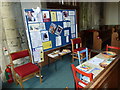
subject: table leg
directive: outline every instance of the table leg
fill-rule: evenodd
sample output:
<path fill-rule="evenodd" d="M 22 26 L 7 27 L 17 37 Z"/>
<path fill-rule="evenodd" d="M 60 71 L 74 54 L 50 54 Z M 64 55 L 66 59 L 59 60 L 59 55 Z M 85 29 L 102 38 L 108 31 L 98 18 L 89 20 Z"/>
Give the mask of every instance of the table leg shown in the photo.
<path fill-rule="evenodd" d="M 57 61 L 56 63 L 57 60 L 55 58 L 55 69 L 57 72 Z"/>
<path fill-rule="evenodd" d="M 56 72 L 57 70 L 57 61 L 56 63 L 57 59 L 53 59 L 56 61 L 54 61 L 55 67 Z M 48 57 L 48 66 L 49 68 L 50 60 L 52 58 Z"/>
<path fill-rule="evenodd" d="M 50 63 L 50 58 L 48 56 L 48 68 Z"/>

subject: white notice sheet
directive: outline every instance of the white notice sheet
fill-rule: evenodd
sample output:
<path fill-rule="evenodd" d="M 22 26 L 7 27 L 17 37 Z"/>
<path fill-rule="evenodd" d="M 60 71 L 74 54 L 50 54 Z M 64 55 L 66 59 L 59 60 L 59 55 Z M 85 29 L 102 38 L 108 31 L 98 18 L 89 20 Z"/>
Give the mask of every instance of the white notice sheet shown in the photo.
<path fill-rule="evenodd" d="M 98 65 L 104 61 L 104 59 L 99 58 L 95 57 L 89 60 L 88 61 L 88 62 L 93 64 Z"/>
<path fill-rule="evenodd" d="M 37 47 L 42 46 L 42 43 L 40 31 L 30 31 L 31 38 L 32 46 L 33 48 Z"/>
<path fill-rule="evenodd" d="M 61 41 L 61 36 L 57 36 L 59 37 L 56 37 L 56 46 L 60 46 L 62 42 Z"/>

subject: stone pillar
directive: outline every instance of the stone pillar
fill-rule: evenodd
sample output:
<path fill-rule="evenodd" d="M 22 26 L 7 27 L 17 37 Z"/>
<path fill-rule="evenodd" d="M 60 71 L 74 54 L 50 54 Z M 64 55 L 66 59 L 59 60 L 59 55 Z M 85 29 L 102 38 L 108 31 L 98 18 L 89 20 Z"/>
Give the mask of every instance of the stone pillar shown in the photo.
<path fill-rule="evenodd" d="M 19 29 L 18 25 L 19 27 L 17 20 L 18 22 L 18 17 L 20 21 L 21 18 L 23 17 L 21 16 L 22 17 L 18 16 L 20 10 L 18 10 L 22 8 L 17 9 L 19 8 L 17 6 L 21 3 L 17 2 L 1 2 L 1 18 L 2 24 L 0 24 L 2 28 L 1 33 L 2 33 L 1 38 L 2 36 L 2 40 L 0 40 L 1 48 L 0 48 L 2 52 L 0 55 L 1 58 L 2 56 L 2 60 L 0 59 L 2 61 L 1 66 L 3 72 L 2 75 L 3 80 L 5 80 L 4 73 L 6 66 L 6 65 L 10 64 L 10 62 L 9 53 L 10 53 L 21 50 L 21 47 L 19 35 Z M 8 51 L 5 51 L 6 50 Z"/>

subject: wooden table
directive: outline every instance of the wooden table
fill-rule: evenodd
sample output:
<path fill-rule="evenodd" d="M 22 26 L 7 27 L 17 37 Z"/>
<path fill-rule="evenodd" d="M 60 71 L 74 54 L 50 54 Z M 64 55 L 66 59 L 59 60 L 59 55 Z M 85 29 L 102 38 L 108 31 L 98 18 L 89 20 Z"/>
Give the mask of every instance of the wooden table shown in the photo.
<path fill-rule="evenodd" d="M 104 57 L 100 52 L 99 54 L 95 56 L 89 60 L 85 62 L 80 65 L 77 66 L 77 68 L 81 70 L 81 69 L 80 67 L 85 64 L 85 65 L 89 65 L 87 66 L 91 67 L 90 71 L 85 71 L 88 72 L 88 73 L 95 68 L 99 68 L 101 70 L 96 70 L 92 71 L 93 75 L 93 81 L 92 81 L 84 88 L 108 88 L 112 87 L 113 88 L 117 88 L 119 87 L 120 79 L 119 74 L 120 76 L 120 62 L 119 58 L 120 60 L 120 55 L 119 55 L 114 59 L 113 60 L 111 63 L 110 62 L 106 68 L 103 68 L 98 64 L 101 63 L 96 60 L 100 60 L 102 63 L 103 61 L 101 60 L 107 61 L 108 61 L 109 58 Z"/>
<path fill-rule="evenodd" d="M 49 68 L 50 60 L 50 59 L 54 59 L 55 61 L 55 69 L 57 72 L 57 65 L 56 61 L 57 59 L 61 59 L 62 57 L 63 56 L 64 56 L 71 53 L 71 51 L 67 52 L 63 53 L 65 52 L 60 52 L 58 51 L 54 56 L 50 55 L 52 53 L 48 54 L 48 66 Z"/>

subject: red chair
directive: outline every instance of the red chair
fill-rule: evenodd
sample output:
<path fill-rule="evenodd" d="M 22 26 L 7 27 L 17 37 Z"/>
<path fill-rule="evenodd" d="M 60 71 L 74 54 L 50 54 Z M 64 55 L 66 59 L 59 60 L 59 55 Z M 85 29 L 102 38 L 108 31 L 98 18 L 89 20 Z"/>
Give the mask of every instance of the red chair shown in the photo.
<path fill-rule="evenodd" d="M 120 47 L 118 47 L 106 45 L 106 50 L 107 52 L 109 48 L 112 49 L 116 49 L 120 50 Z"/>
<path fill-rule="evenodd" d="M 78 51 L 80 51 L 85 49 L 87 49 L 82 47 L 82 43 L 81 38 L 74 38 L 76 39 L 71 39 L 72 47 L 72 61 L 73 63 L 74 59 L 78 59 L 77 52 Z M 89 54 L 89 59 L 90 57 L 90 52 Z M 90 51 L 90 49 L 87 50 Z M 82 57 L 84 56 L 82 55 L 81 53 Z M 84 54 L 84 53 L 83 52 L 83 54 Z"/>
<path fill-rule="evenodd" d="M 120 51 L 117 50 L 120 50 L 120 47 L 118 47 L 106 45 L 106 50 L 107 52 L 110 48 L 110 50 L 116 52 L 118 54 Z"/>
<path fill-rule="evenodd" d="M 83 88 L 87 85 L 89 84 L 83 80 L 81 80 L 79 76 L 81 76 L 77 74 L 81 74 L 82 77 L 85 76 L 89 78 L 91 82 L 93 79 L 93 74 L 91 73 L 86 73 L 78 69 L 73 65 L 75 64 L 73 64 L 71 65 L 74 79 L 75 85 L 76 90 L 80 90 L 78 89 Z M 78 75 L 78 76 L 77 77 L 77 75 Z"/>
<path fill-rule="evenodd" d="M 18 52 L 10 53 L 10 60 L 12 67 L 14 75 L 14 80 L 16 83 L 17 85 L 19 83 L 22 88 L 24 88 L 22 82 L 26 81 L 27 80 L 33 76 L 35 76 L 37 73 L 40 77 L 40 83 L 42 83 L 41 74 L 39 67 L 32 63 L 32 59 L 30 53 L 28 49 L 26 49 Z M 25 57 L 29 57 L 29 62 L 25 64 L 20 65 L 15 67 L 14 61 L 17 60 L 23 60 L 23 57 L 25 60 Z"/>

